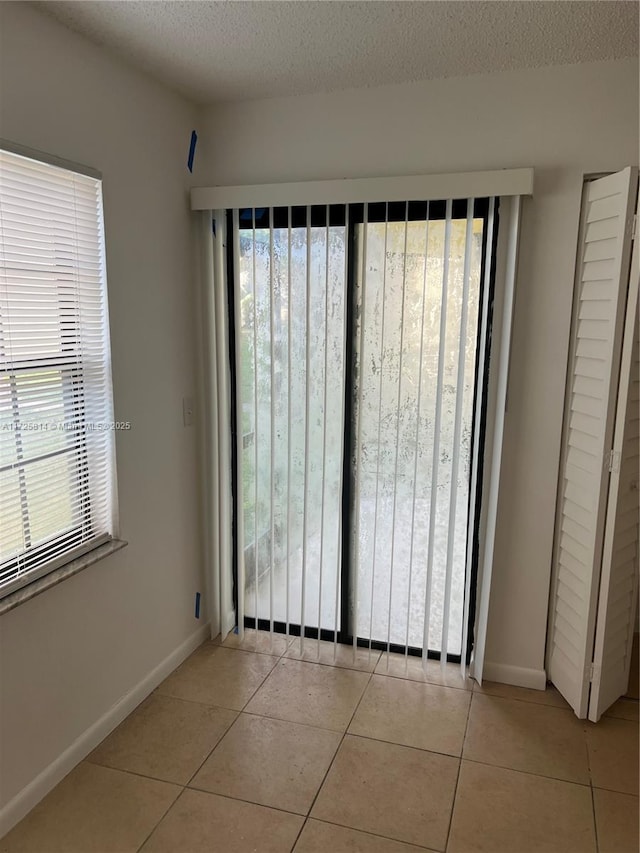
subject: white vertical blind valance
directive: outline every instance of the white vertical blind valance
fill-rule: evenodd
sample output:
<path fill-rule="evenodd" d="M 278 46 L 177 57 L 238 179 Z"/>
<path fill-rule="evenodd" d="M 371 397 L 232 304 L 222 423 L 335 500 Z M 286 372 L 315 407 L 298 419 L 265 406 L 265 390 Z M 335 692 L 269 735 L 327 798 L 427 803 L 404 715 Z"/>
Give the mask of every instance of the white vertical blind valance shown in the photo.
<path fill-rule="evenodd" d="M 311 205 L 317 205 L 406 201 L 521 196 L 531 195 L 533 191 L 533 168 L 522 168 L 475 172 L 387 177 L 375 177 L 239 186 L 196 187 L 191 190 L 191 210 L 204 210 Z"/>

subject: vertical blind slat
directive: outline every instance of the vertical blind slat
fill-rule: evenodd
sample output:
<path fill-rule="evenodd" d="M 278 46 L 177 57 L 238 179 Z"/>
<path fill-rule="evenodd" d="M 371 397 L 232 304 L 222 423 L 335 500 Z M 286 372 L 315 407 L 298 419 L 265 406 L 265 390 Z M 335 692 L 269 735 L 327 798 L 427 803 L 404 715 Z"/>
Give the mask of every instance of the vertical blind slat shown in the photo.
<path fill-rule="evenodd" d="M 270 408 L 270 543 L 269 590 L 269 621 L 271 640 L 272 645 L 274 622 L 273 614 L 274 604 L 274 586 L 273 582 L 275 561 L 274 557 L 275 539 L 274 507 L 275 503 L 275 478 L 274 471 L 275 439 L 275 406 L 272 398 Z M 269 337 L 271 394 L 275 389 L 274 323 L 274 313 L 275 289 L 272 285 L 269 289 Z M 272 283 L 275 279 L 273 238 L 274 232 L 273 209 L 269 208 L 269 277 Z"/>
<path fill-rule="evenodd" d="M 415 436 L 412 499 L 410 535 L 409 573 L 405 643 L 405 667 L 407 663 L 409 642 L 410 618 L 412 595 L 415 538 L 416 502 L 417 484 L 418 474 L 419 442 L 422 407 L 422 372 L 424 353 L 424 336 L 427 290 L 427 268 L 429 229 L 429 204 L 427 203 L 424 244 L 424 270 L 422 288 L 418 371 Z"/>
<path fill-rule="evenodd" d="M 325 530 L 325 509 L 327 437 L 327 427 L 328 349 L 329 263 L 329 207 L 326 206 L 326 225 L 324 230 L 325 250 L 324 314 L 323 354 L 324 358 L 323 382 L 322 428 L 321 499 L 320 530 L 319 573 L 318 610 L 317 624 L 318 628 L 317 657 L 320 658 L 322 618 L 324 548 Z"/>
<path fill-rule="evenodd" d="M 467 214 L 463 276 L 463 290 L 458 348 L 458 355 L 453 445 L 454 449 L 460 447 L 465 368 L 465 356 L 468 308 L 473 220 L 473 199 L 467 201 Z M 453 558 L 455 535 L 460 452 L 454 452 L 452 458 L 449 506 L 446 562 L 445 575 L 445 588 L 441 642 L 441 663 L 443 667 L 446 663 L 448 647 Z"/>
<path fill-rule="evenodd" d="M 300 653 L 304 654 L 304 648 L 306 613 L 306 582 L 308 550 L 307 546 L 308 536 L 308 504 L 310 457 L 310 399 L 311 381 L 310 376 L 311 302 L 311 208 L 309 205 L 306 212 L 306 277 L 305 330 L 305 427 L 304 450 L 304 480 L 302 566 Z"/>
<path fill-rule="evenodd" d="M 260 433 L 259 429 L 258 378 L 258 338 L 257 331 L 258 327 L 257 316 L 258 294 L 256 268 L 256 233 L 255 210 L 252 210 L 252 277 L 253 299 L 253 344 L 254 364 L 253 368 L 254 384 L 253 438 L 254 448 L 254 548 L 253 556 L 254 576 L 255 620 L 255 630 L 258 631 L 259 607 L 259 567 L 260 561 L 259 538 L 259 443 Z"/>
<path fill-rule="evenodd" d="M 442 410 L 442 400 L 444 373 L 444 361 L 447 318 L 448 282 L 449 274 L 449 259 L 451 235 L 452 202 L 448 199 L 446 207 L 446 215 L 443 262 L 442 291 L 440 309 L 440 328 L 435 408 L 434 432 L 431 477 L 431 492 L 429 514 L 427 563 L 425 595 L 423 641 L 423 649 L 429 649 L 429 632 L 431 621 L 431 605 L 437 500 L 438 481 L 440 457 L 440 433 Z M 423 657 L 423 667 L 426 672 L 427 662 L 426 653 Z"/>
<path fill-rule="evenodd" d="M 487 354 L 488 339 L 489 305 L 491 289 L 491 263 L 486 263 L 481 290 L 482 296 L 482 303 L 479 310 L 478 355 L 480 360 L 477 371 L 477 386 L 475 390 L 476 405 L 473 415 L 473 442 L 471 450 L 471 459 L 477 460 L 481 452 L 481 432 L 483 417 L 483 401 L 485 390 L 485 374 L 484 365 Z M 470 499 L 470 515 L 468 521 L 466 559 L 465 564 L 467 568 L 464 588 L 461 651 L 461 674 L 464 679 L 467 674 L 467 666 L 465 657 L 468 641 L 468 626 L 471 590 L 471 572 L 474 555 L 475 541 L 477 535 L 475 502 L 477 492 L 479 471 L 477 464 L 472 464 L 469 488 Z M 490 198 L 484 240 L 489 252 L 493 245 L 495 200 Z"/>
<path fill-rule="evenodd" d="M 342 559 L 343 520 L 341 511 L 338 515 L 338 535 L 336 551 L 335 581 L 334 620 L 334 642 L 333 657 L 335 662 L 337 656 L 338 631 L 340 608 L 340 588 L 341 572 L 343 567 Z M 350 449 L 345 447 L 343 423 L 345 419 L 345 394 L 343 392 L 340 402 L 340 429 L 341 435 L 339 469 L 339 493 L 341 497 L 344 493 L 344 463 L 345 455 Z M 344 291 L 346 294 L 346 287 L 348 279 L 349 255 L 348 249 L 350 229 L 349 208 L 347 207 L 345 213 L 345 227 L 344 234 L 345 244 L 343 274 L 344 278 Z M 342 323 L 340 340 L 343 371 L 346 370 L 347 348 L 347 307 L 344 303 L 342 314 Z M 348 626 L 341 626 L 344 633 L 346 634 Z M 357 632 L 354 627 L 353 635 L 357 640 Z"/>
<path fill-rule="evenodd" d="M 359 607 L 361 520 L 360 479 L 355 477 L 353 511 L 354 515 L 353 564 L 356 570 L 352 572 L 351 580 L 353 587 L 353 660 L 356 660 L 359 623 Z M 359 344 L 359 356 L 356 375 L 362 375 L 363 367 L 366 325 L 365 321 L 367 301 L 365 288 L 363 286 L 366 277 L 367 261 L 369 204 L 365 203 L 363 211 L 361 262 L 357 267 L 360 279 Z M 355 457 L 352 461 L 355 469 L 362 447 L 362 432 L 363 382 L 357 382 L 355 392 L 356 399 L 357 433 L 355 444 Z"/>
<path fill-rule="evenodd" d="M 387 263 L 388 225 L 388 203 L 385 207 L 384 247 L 382 263 L 383 267 L 382 280 L 381 309 L 380 353 L 379 370 L 380 385 L 378 401 L 377 436 L 377 448 L 375 498 L 374 507 L 373 532 L 373 556 L 371 578 L 369 632 L 369 639 L 368 646 L 370 660 L 372 648 L 374 604 L 375 598 L 376 561 L 378 548 L 377 534 L 379 501 L 380 461 L 381 455 L 379 451 L 380 444 L 382 417 L 383 383 L 385 357 L 385 331 Z M 365 223 L 365 229 L 369 223 Z M 362 285 L 365 286 L 366 279 Z"/>
<path fill-rule="evenodd" d="M 396 410 L 396 432 L 394 470 L 393 494 L 391 526 L 389 597 L 387 619 L 387 665 L 388 667 L 391 642 L 392 610 L 394 586 L 393 585 L 396 536 L 396 519 L 398 488 L 398 465 L 400 442 L 401 410 L 400 411 L 403 373 L 403 361 L 405 317 L 406 282 L 408 223 L 408 201 L 405 205 L 404 238 L 404 245 L 402 267 L 403 271 L 402 276 L 400 326 L 399 359 L 398 372 L 398 388 Z"/>
<path fill-rule="evenodd" d="M 244 525 L 244 512 L 239 512 L 237 520 L 238 587 L 240 591 L 237 596 L 238 618 L 238 629 L 240 634 L 244 635 L 244 624 L 246 607 L 244 590 L 246 586 L 245 544 Z M 233 235 L 227 235 L 227 244 L 231 238 L 233 247 L 234 289 L 234 300 L 236 323 L 240 322 L 242 310 L 240 282 L 240 263 L 239 222 L 238 211 L 234 210 L 232 214 Z M 238 436 L 243 437 L 242 394 L 244 373 L 240 347 L 236 347 L 236 404 L 238 416 L 237 430 Z M 244 483 L 244 459 L 241 445 L 237 450 L 237 483 Z M 230 590 L 225 589 L 224 602 L 227 608 L 230 595 Z"/>
<path fill-rule="evenodd" d="M 292 209 L 290 206 L 287 210 L 287 379 L 288 383 L 287 396 L 287 438 L 288 442 L 287 455 L 287 478 L 286 533 L 286 567 L 285 618 L 286 634 L 289 635 L 291 568 L 290 563 L 291 537 L 290 533 L 291 529 L 291 494 L 292 450 L 293 446 L 292 437 L 292 314 L 293 310 L 292 297 Z"/>

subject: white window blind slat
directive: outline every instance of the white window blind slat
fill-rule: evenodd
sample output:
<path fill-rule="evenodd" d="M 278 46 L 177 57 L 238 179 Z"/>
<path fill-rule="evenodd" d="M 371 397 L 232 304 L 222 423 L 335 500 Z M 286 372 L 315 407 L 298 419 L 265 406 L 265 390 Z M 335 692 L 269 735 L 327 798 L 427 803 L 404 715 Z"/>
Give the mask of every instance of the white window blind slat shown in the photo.
<path fill-rule="evenodd" d="M 8 150 L 0 150 L 0 528 L 0 596 L 4 596 L 117 535 L 113 419 L 109 347 L 101 180 L 55 165 L 39 162 Z"/>

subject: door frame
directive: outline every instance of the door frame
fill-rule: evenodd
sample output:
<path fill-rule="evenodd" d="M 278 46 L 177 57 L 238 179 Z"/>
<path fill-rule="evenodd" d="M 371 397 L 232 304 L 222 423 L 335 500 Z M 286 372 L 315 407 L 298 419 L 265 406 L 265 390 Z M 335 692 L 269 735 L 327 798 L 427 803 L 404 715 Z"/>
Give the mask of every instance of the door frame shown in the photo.
<path fill-rule="evenodd" d="M 353 506 L 355 470 L 352 461 L 355 440 L 354 403 L 356 365 L 356 280 L 358 268 L 357 226 L 364 221 L 365 204 L 368 208 L 367 222 L 425 221 L 418 215 L 423 209 L 431 222 L 446 218 L 446 200 L 427 201 L 356 203 L 345 205 L 314 205 L 309 208 L 291 207 L 291 228 L 307 226 L 307 210 L 311 210 L 311 223 L 325 224 L 327 208 L 333 209 L 328 218 L 342 224 L 337 209 L 345 210 L 347 263 L 345 287 L 346 322 L 342 485 L 341 508 L 340 625 L 338 631 L 304 625 L 304 637 L 354 645 L 352 621 L 353 525 Z M 467 556 L 471 555 L 471 565 L 466 566 L 465 594 L 470 598 L 465 604 L 466 623 L 463 627 L 464 654 L 447 654 L 447 662 L 470 664 L 475 637 L 477 590 L 479 572 L 486 436 L 489 405 L 491 345 L 494 313 L 500 197 L 494 197 L 493 226 L 488 246 L 490 197 L 474 198 L 474 217 L 483 218 L 483 236 L 480 275 L 479 303 L 481 307 L 488 287 L 485 348 L 481 353 L 481 317 L 479 312 L 476 331 L 476 354 L 474 378 L 472 448 L 478 431 L 477 459 L 473 459 L 469 475 L 467 538 L 473 533 L 473 541 L 467 544 Z M 230 208 L 226 212 L 226 295 L 228 331 L 228 362 L 230 369 L 231 424 L 232 592 L 237 631 L 239 629 L 240 560 L 238 526 L 242 511 L 238 475 L 239 432 L 237 377 L 237 303 L 234 291 L 238 216 Z M 244 616 L 242 627 L 300 636 L 301 626 L 295 623 Z M 419 657 L 424 657 L 422 648 L 357 637 L 355 646 Z M 252 220 L 259 227 L 268 227 L 277 227 L 286 208 L 253 208 L 257 215 Z M 452 219 L 467 219 L 467 198 L 459 198 L 452 201 Z M 427 650 L 427 658 L 441 660 L 440 651 Z M 280 211 L 280 219 L 269 222 L 269 210 Z M 471 493 L 474 464 L 477 468 L 475 480 L 475 495 Z M 483 392 L 478 400 L 480 382 Z M 476 418 L 478 404 L 482 408 Z"/>

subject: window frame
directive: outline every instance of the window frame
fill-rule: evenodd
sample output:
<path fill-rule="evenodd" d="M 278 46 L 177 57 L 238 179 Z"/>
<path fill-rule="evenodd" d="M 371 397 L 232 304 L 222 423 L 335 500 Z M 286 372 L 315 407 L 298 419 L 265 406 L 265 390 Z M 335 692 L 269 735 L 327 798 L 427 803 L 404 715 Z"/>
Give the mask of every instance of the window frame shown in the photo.
<path fill-rule="evenodd" d="M 57 282 L 57 298 L 62 336 L 62 356 L 52 363 L 50 357 L 28 357 L 2 371 L 2 375 L 8 379 L 12 414 L 11 429 L 16 445 L 15 461 L 0 467 L 0 471 L 16 469 L 21 480 L 20 501 L 23 507 L 20 523 L 22 527 L 25 546 L 19 553 L 0 563 L 0 615 L 126 545 L 119 537 L 115 444 L 114 438 L 110 462 L 106 470 L 106 480 L 112 483 L 112 497 L 106 505 L 111 519 L 111 533 L 97 533 L 92 517 L 92 489 L 89 476 L 87 409 L 85 381 L 81 368 L 84 360 L 74 344 L 65 343 L 64 337 L 78 339 L 78 316 L 75 310 L 65 317 L 65 298 Z M 65 433 L 65 445 L 50 451 L 36 450 L 31 456 L 24 454 L 23 464 L 18 464 L 24 447 L 18 383 L 21 375 L 28 375 L 35 371 L 52 371 L 60 383 L 64 423 L 72 425 Z M 65 483 L 64 494 L 76 494 L 79 508 L 69 527 L 62 528 L 34 546 L 30 542 L 30 526 L 29 489 L 25 481 L 25 469 L 31 465 L 55 457 L 65 457 L 71 472 Z M 102 182 L 102 174 L 95 169 L 0 138 L 0 150 Z M 104 353 L 108 376 L 109 400 L 106 405 L 113 410 L 107 280 L 105 268 L 103 284 L 105 305 L 102 326 L 108 342 Z M 100 254 L 105 264 L 105 228 L 101 188 L 98 213 Z M 36 566 L 16 575 L 21 563 L 36 561 Z M 38 566 L 37 558 L 54 548 L 53 556 Z"/>

